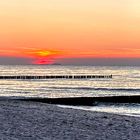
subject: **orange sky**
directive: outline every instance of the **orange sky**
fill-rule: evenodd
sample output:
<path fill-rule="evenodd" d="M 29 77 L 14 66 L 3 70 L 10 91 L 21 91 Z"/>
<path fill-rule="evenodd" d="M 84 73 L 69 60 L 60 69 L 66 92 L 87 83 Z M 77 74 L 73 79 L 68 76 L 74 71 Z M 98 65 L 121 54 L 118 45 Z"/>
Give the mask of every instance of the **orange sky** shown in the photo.
<path fill-rule="evenodd" d="M 5 0 L 1 0 L 0 4 L 0 56 L 28 57 L 38 57 L 42 58 L 47 57 L 52 57 L 56 58 L 61 57 L 103 57 L 131 57 L 136 58 L 140 57 L 140 0 Z"/>

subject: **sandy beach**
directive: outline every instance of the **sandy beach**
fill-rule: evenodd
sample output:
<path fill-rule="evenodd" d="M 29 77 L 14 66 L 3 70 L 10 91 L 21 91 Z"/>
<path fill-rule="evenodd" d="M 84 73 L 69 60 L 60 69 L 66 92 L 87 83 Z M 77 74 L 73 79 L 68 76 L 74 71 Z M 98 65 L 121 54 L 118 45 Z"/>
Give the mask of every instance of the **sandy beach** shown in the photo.
<path fill-rule="evenodd" d="M 8 100 L 1 100 L 0 103 L 0 139 L 21 140 L 36 140 L 40 139 L 49 140 L 133 140 L 140 140 L 140 118 L 126 116 L 122 116 L 113 114 L 93 112 L 79 110 L 60 108 L 55 105 L 51 105 L 44 103 L 31 102 Z"/>

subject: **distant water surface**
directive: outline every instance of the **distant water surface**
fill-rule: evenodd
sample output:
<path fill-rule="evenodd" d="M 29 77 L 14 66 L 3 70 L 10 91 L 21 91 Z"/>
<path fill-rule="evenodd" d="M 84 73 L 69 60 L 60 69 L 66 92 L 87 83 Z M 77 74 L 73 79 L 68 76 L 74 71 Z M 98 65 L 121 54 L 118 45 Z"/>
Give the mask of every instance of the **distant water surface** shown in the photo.
<path fill-rule="evenodd" d="M 110 96 L 115 95 L 113 96 L 124 95 L 140 95 L 140 67 L 124 67 L 116 66 L 112 67 L 106 66 L 71 66 L 62 66 L 48 65 L 38 66 L 34 65 L 14 66 L 11 65 L 7 66 L 1 65 L 0 68 L 0 75 L 97 75 L 108 75 L 112 74 L 114 78 L 110 79 L 54 79 L 32 80 L 0 80 L 0 96 L 6 96 L 11 98 L 32 97 L 53 97 L 51 98 L 58 97 L 81 97 Z M 137 109 L 140 106 L 136 106 Z"/>

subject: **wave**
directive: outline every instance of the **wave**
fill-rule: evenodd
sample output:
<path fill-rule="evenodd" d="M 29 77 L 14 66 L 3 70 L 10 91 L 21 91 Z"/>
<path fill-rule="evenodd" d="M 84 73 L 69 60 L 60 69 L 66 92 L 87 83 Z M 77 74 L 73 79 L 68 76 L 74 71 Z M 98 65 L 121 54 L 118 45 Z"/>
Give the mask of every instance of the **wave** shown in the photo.
<path fill-rule="evenodd" d="M 69 90 L 73 90 L 71 89 L 76 90 L 92 90 L 101 91 L 99 90 L 108 91 L 135 91 L 140 92 L 140 88 L 100 88 L 86 87 L 48 87 L 52 89 L 56 89 Z"/>

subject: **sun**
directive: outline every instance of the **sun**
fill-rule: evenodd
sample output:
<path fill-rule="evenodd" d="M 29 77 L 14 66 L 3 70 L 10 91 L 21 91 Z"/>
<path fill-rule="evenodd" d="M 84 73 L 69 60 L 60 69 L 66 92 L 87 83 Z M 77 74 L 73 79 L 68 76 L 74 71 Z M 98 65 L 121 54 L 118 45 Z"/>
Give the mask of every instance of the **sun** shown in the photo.
<path fill-rule="evenodd" d="M 50 51 L 43 50 L 35 52 L 36 55 L 42 57 L 46 57 L 54 55 L 57 55 L 57 52 L 55 51 Z"/>
<path fill-rule="evenodd" d="M 41 50 L 33 49 L 35 50 L 27 51 L 26 52 L 26 56 L 33 58 L 33 60 L 32 64 L 40 64 L 38 65 L 43 64 L 52 64 L 56 62 L 57 60 L 57 59 L 61 58 L 61 57 L 63 53 L 62 51 L 54 50 L 49 50 L 39 49 Z"/>
<path fill-rule="evenodd" d="M 33 57 L 42 58 L 52 57 L 56 57 L 56 56 L 60 55 L 60 51 L 48 50 L 33 50 L 35 51 L 30 51 L 26 52 L 29 53 L 27 54 Z"/>
<path fill-rule="evenodd" d="M 54 59 L 48 58 L 39 58 L 35 60 L 31 63 L 38 65 L 46 65 L 53 64 L 54 63 Z"/>
<path fill-rule="evenodd" d="M 30 52 L 30 55 L 34 58 L 36 59 L 33 61 L 33 64 L 40 64 L 38 65 L 43 64 L 53 64 L 57 58 L 60 54 L 60 52 L 59 51 L 49 50 L 37 50 Z"/>

